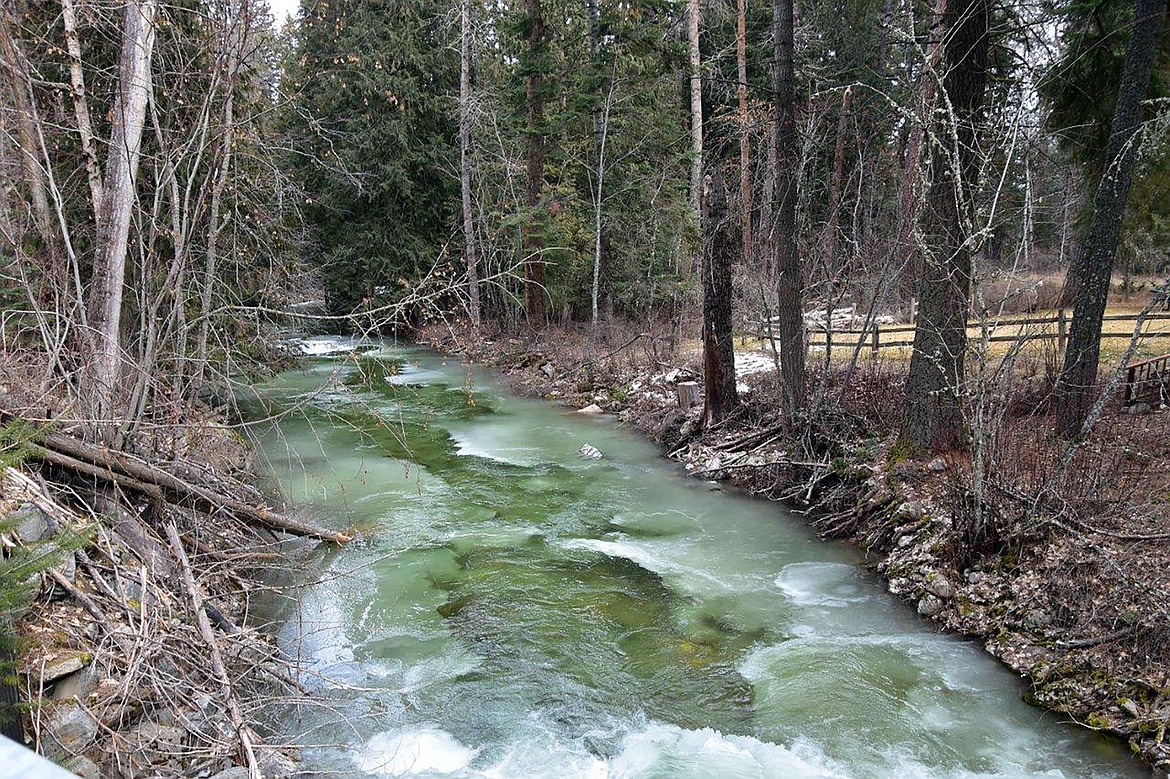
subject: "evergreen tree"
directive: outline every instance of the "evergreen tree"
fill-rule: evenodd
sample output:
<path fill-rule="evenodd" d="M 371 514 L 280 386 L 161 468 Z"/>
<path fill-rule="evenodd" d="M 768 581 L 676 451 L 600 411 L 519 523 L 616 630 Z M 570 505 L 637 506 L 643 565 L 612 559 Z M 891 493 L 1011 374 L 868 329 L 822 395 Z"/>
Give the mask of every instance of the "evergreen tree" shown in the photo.
<path fill-rule="evenodd" d="M 1062 370 L 1056 389 L 1059 400 L 1058 430 L 1065 437 L 1074 438 L 1082 434 L 1091 407 L 1100 354 L 1100 337 L 1125 205 L 1129 195 L 1137 152 L 1135 144 L 1142 116 L 1142 106 L 1150 83 L 1166 8 L 1166 0 L 1136 0 L 1107 150 L 1106 163 L 1094 200 L 1092 222 L 1072 272 L 1077 274 L 1075 307 Z"/>
<path fill-rule="evenodd" d="M 451 102 L 459 87 L 459 58 L 441 24 L 448 4 L 431 0 L 306 0 L 296 37 L 294 58 L 286 77 L 285 90 L 293 99 L 285 117 L 292 168 L 305 191 L 304 216 L 312 231 L 308 259 L 321 269 L 330 311 L 341 314 L 399 299 L 411 291 L 414 281 L 442 258 L 444 244 L 453 232 L 459 211 L 457 123 Z"/>

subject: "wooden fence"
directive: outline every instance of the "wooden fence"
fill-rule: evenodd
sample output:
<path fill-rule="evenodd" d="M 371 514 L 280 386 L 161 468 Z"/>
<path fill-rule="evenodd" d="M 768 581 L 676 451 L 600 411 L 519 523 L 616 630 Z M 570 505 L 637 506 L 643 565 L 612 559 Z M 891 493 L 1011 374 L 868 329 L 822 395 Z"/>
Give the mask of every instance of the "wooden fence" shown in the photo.
<path fill-rule="evenodd" d="M 875 322 L 866 327 L 825 330 L 821 327 L 806 327 L 809 346 L 827 346 L 830 334 L 833 347 L 853 348 L 860 344 L 863 348 L 867 345 L 875 356 L 881 349 L 909 347 L 913 345 L 913 336 L 917 328 L 917 324 L 880 324 Z M 990 332 L 988 339 L 991 343 L 1013 343 L 1021 341 L 1055 340 L 1060 350 L 1065 348 L 1072 315 L 1061 308 L 1053 316 L 992 319 L 986 323 Z M 1130 339 L 1139 314 L 1111 314 L 1103 317 L 1104 322 L 1127 322 L 1132 325 L 1124 332 L 1101 332 L 1102 339 Z M 757 337 L 766 338 L 774 331 L 776 319 L 760 323 Z M 1146 325 L 1157 322 L 1170 322 L 1170 313 L 1148 313 L 1146 317 Z M 1143 330 L 1140 339 L 1170 338 L 1170 329 L 1147 332 Z M 984 323 L 976 321 L 967 323 L 968 330 L 980 331 Z M 1009 334 L 995 333 L 1009 328 L 1015 331 Z"/>
<path fill-rule="evenodd" d="M 1165 355 L 1133 364 L 1128 367 L 1123 403 L 1127 408 L 1144 402 L 1155 409 L 1162 402 L 1170 398 L 1170 355 Z"/>

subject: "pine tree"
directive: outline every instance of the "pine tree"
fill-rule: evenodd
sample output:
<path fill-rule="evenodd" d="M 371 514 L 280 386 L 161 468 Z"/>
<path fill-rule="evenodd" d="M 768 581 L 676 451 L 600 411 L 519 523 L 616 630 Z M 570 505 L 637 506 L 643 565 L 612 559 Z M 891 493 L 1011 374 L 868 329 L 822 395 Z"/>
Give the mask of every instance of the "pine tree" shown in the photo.
<path fill-rule="evenodd" d="M 345 315 L 361 307 L 393 302 L 411 291 L 414 281 L 439 261 L 442 248 L 457 221 L 459 201 L 457 123 L 451 100 L 459 88 L 459 60 L 440 24 L 446 4 L 437 0 L 405 0 L 391 4 L 366 0 L 307 0 L 296 36 L 296 53 L 283 89 L 294 98 L 286 113 L 291 167 L 307 194 L 302 210 L 313 235 L 308 257 L 322 272 L 330 310 Z"/>
<path fill-rule="evenodd" d="M 924 208 L 926 244 L 919 290 L 920 308 L 906 390 L 901 433 L 902 441 L 916 450 L 943 451 L 965 447 L 966 441 L 961 395 L 965 375 L 966 335 L 971 279 L 969 224 L 978 171 L 977 130 L 984 102 L 988 62 L 990 9 L 988 0 L 939 0 L 937 13 L 944 71 L 942 85 L 949 110 L 935 128 L 930 173 L 930 187 Z"/>

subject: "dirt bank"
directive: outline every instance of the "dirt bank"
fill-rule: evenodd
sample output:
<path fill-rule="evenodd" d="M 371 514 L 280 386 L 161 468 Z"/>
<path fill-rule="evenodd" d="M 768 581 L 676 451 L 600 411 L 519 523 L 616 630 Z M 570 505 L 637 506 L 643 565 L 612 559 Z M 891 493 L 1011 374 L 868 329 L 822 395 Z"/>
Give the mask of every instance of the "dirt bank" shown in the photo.
<path fill-rule="evenodd" d="M 32 403 L 2 381 L 3 463 L 0 467 L 0 583 L 7 614 L 18 613 L 15 647 L 25 743 L 83 777 L 283 777 L 297 772 L 292 752 L 264 744 L 264 724 L 280 701 L 299 692 L 295 670 L 269 636 L 250 626 L 251 599 L 276 572 L 298 563 L 319 541 L 345 541 L 345 537 L 285 516 L 266 506 L 252 469 L 250 445 L 217 413 L 195 410 L 172 424 L 146 424 L 115 450 L 97 444 L 49 402 Z"/>
<path fill-rule="evenodd" d="M 989 651 L 1030 683 L 1030 700 L 1083 726 L 1122 737 L 1163 777 L 1170 766 L 1165 730 L 1170 718 L 1170 533 L 1166 532 L 1170 491 L 1170 410 L 1134 417 L 1112 407 L 1086 444 L 1073 452 L 1049 435 L 1044 400 L 1036 401 L 1036 381 L 1025 377 L 1012 386 L 1001 425 L 988 435 L 982 480 L 974 479 L 970 454 L 916 460 L 892 446 L 902 401 L 901 368 L 860 364 L 847 382 L 831 372 L 815 391 L 827 402 L 794 442 L 777 413 L 778 389 L 769 353 L 736 355 L 744 406 L 715 430 L 699 431 L 698 409 L 679 409 L 678 384 L 699 379 L 697 352 L 645 333 L 618 334 L 594 343 L 586 332 L 559 330 L 524 338 L 433 329 L 422 332 L 422 339 L 444 351 L 500 369 L 519 392 L 574 408 L 605 411 L 660 443 L 697 478 L 725 480 L 802 512 L 822 535 L 859 546 L 893 593 L 941 629 L 978 638 Z"/>

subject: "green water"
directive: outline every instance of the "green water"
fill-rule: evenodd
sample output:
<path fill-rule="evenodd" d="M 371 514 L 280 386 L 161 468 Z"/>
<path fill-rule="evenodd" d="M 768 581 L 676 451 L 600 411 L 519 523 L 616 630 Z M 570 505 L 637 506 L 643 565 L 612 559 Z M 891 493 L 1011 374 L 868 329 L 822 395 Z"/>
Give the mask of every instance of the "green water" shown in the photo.
<path fill-rule="evenodd" d="M 862 570 L 854 552 L 819 540 L 780 507 L 688 478 L 653 447 L 607 418 L 588 418 L 510 394 L 491 376 L 418 349 L 389 347 L 366 357 L 324 359 L 262 387 L 254 409 L 286 412 L 261 436 L 261 445 L 288 498 L 317 522 L 361 528 L 361 539 L 321 561 L 282 618 L 281 645 L 305 663 L 306 704 L 280 712 L 277 735 L 303 742 L 306 767 L 329 775 L 503 777 L 1123 777 L 1146 775 L 1120 747 L 1022 704 L 1018 681 L 968 642 L 936 634 Z M 586 441 L 606 454 L 600 461 L 577 456 Z"/>

